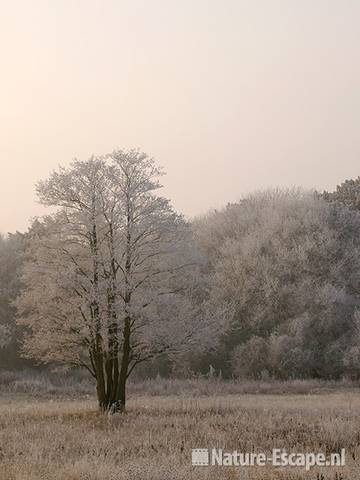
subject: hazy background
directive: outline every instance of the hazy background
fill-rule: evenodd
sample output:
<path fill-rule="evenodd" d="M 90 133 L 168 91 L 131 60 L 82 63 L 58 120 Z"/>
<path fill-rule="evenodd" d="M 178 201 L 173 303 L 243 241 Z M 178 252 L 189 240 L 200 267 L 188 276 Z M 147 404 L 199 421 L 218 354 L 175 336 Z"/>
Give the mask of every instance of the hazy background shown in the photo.
<path fill-rule="evenodd" d="M 74 156 L 84 159 L 93 154 L 106 153 L 116 147 L 139 147 L 155 157 L 167 170 L 165 194 L 172 199 L 176 208 L 190 216 L 238 199 L 243 193 L 266 186 L 299 184 L 307 187 L 332 188 L 345 178 L 359 175 L 360 125 L 360 2 L 347 0 L 145 0 L 0 0 L 0 176 L 0 232 L 26 229 L 30 216 L 43 212 L 35 201 L 34 184 L 59 164 L 67 164 Z"/>

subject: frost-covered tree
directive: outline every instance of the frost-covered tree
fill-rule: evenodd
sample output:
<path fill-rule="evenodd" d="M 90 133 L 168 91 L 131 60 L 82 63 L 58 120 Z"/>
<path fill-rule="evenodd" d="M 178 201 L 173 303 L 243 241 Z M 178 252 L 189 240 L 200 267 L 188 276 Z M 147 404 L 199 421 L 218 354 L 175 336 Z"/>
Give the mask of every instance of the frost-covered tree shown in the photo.
<path fill-rule="evenodd" d="M 360 209 L 360 176 L 355 179 L 350 179 L 345 181 L 341 184 L 337 186 L 335 192 L 329 192 L 325 191 L 322 195 L 325 200 L 331 202 L 338 202 L 348 206 L 359 211 Z"/>
<path fill-rule="evenodd" d="M 194 310 L 188 292 L 194 280 L 192 251 L 188 244 L 190 231 L 182 217 L 175 213 L 167 199 L 157 195 L 160 185 L 158 179 L 162 172 L 148 156 L 136 150 L 126 151 L 118 150 L 105 157 L 73 162 L 69 168 L 61 168 L 36 187 L 41 204 L 57 208 L 55 213 L 35 222 L 32 229 L 24 280 L 26 289 L 18 301 L 19 323 L 29 330 L 23 350 L 27 356 L 46 362 L 86 368 L 96 380 L 97 395 L 101 409 L 124 410 L 126 401 L 126 381 L 136 366 L 164 352 L 171 353 L 195 342 L 201 326 L 189 321 Z"/>
<path fill-rule="evenodd" d="M 0 236 L 0 344 L 1 348 L 0 353 L 0 366 L 8 368 L 13 368 L 19 366 L 23 361 L 20 357 L 18 350 L 18 343 L 21 339 L 22 333 L 21 329 L 17 327 L 15 322 L 16 310 L 13 303 L 15 299 L 19 294 L 21 287 L 21 270 L 23 262 L 26 235 L 17 232 L 6 236 Z"/>
<path fill-rule="evenodd" d="M 234 375 L 238 377 L 247 377 L 260 378 L 261 376 L 268 368 L 269 349 L 266 340 L 260 337 L 253 336 L 246 342 L 235 347 L 231 356 L 231 364 Z"/>
<path fill-rule="evenodd" d="M 360 279 L 358 274 L 360 265 L 360 217 L 357 212 L 336 203 L 329 204 L 317 195 L 310 192 L 273 190 L 250 195 L 236 204 L 229 205 L 223 210 L 212 213 L 197 221 L 194 226 L 198 243 L 208 260 L 209 295 L 216 304 L 234 304 L 231 326 L 222 339 L 222 352 L 218 358 L 218 364 L 226 373 L 230 353 L 236 348 L 231 358 L 235 370 L 249 376 L 259 376 L 257 365 L 277 377 L 310 376 L 333 378 L 346 373 L 346 362 L 351 363 L 356 355 L 355 345 L 352 357 L 344 357 L 354 337 L 355 316 L 360 304 Z M 259 346 L 261 342 L 258 338 L 265 339 L 269 354 L 266 367 Z M 250 373 L 248 359 L 252 349 L 254 357 L 251 361 L 253 367 Z"/>

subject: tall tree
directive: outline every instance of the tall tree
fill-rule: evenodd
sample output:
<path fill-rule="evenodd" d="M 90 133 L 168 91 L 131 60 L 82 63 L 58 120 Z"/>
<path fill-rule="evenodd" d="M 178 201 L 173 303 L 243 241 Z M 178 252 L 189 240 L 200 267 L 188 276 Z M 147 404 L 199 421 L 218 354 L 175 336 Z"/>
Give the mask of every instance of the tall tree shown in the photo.
<path fill-rule="evenodd" d="M 187 279 L 186 268 L 190 263 L 190 250 L 187 246 L 188 227 L 181 217 L 174 212 L 168 200 L 155 194 L 160 187 L 158 179 L 162 172 L 148 156 L 136 150 L 126 151 L 119 150 L 105 157 L 94 157 L 84 162 L 76 161 L 67 169 L 61 168 L 36 186 L 40 201 L 47 206 L 58 207 L 55 213 L 36 222 L 32 228 L 29 253 L 24 279 L 27 288 L 18 300 L 19 322 L 30 330 L 24 345 L 25 355 L 46 361 L 86 367 L 96 380 L 97 395 L 101 409 L 124 410 L 126 402 L 126 381 L 137 365 L 161 353 L 175 350 L 195 333 L 191 322 L 186 323 L 190 309 L 188 299 L 183 293 Z"/>

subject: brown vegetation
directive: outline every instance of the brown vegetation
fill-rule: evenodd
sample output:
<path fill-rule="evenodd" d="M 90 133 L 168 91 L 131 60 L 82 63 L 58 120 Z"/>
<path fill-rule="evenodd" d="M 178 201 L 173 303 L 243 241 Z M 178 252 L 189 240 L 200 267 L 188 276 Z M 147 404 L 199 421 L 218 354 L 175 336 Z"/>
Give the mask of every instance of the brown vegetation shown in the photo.
<path fill-rule="evenodd" d="M 300 479 L 323 480 L 356 480 L 360 471 L 360 390 L 352 383 L 337 384 L 314 382 L 295 382 L 287 384 L 250 382 L 245 385 L 206 380 L 177 382 L 160 380 L 132 385 L 127 415 L 106 415 L 98 412 L 95 397 L 90 395 L 84 379 L 77 395 L 80 400 L 74 400 L 76 382 L 68 378 L 45 381 L 45 376 L 12 379 L 8 373 L 6 386 L 3 374 L 0 378 L 3 394 L 0 403 L 0 478 L 5 480 L 148 480 L 217 479 L 296 480 Z M 329 468 L 307 472 L 291 468 L 275 469 L 269 466 L 259 468 L 191 467 L 191 448 L 222 447 L 226 450 L 251 451 L 269 451 L 276 447 L 298 452 L 313 451 L 334 452 L 346 447 L 347 466 L 343 468 Z M 243 393 L 250 390 L 254 391 L 258 390 L 265 393 Z M 282 395 L 268 392 L 282 391 Z"/>

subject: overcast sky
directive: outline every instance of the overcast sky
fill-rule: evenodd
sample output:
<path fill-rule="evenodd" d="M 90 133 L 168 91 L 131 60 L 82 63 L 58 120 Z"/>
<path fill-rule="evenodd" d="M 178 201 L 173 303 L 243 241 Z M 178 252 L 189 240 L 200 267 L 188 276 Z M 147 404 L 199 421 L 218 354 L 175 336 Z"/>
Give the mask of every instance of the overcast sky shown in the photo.
<path fill-rule="evenodd" d="M 0 211 L 0 231 L 25 230 L 31 217 L 44 211 L 36 203 L 33 185 L 60 164 L 67 165 L 74 157 L 85 159 L 92 154 L 106 153 L 117 147 L 138 147 L 155 157 L 167 172 L 164 191 L 179 211 L 191 216 L 236 200 L 249 191 L 269 186 L 301 186 L 332 189 L 343 179 L 360 175 L 360 141 L 360 2 L 356 0 L 11 0 L 0 0 L 0 158 L 1 166 Z"/>

